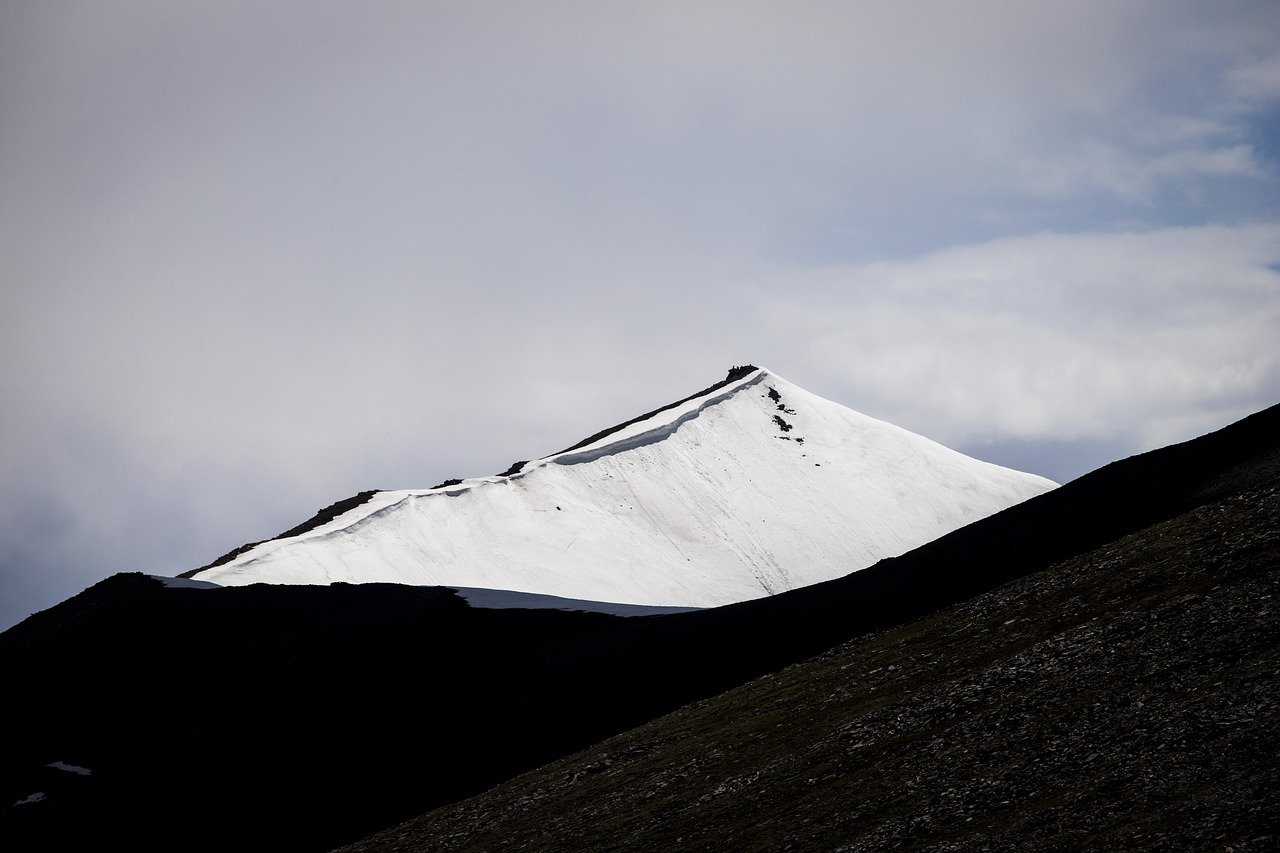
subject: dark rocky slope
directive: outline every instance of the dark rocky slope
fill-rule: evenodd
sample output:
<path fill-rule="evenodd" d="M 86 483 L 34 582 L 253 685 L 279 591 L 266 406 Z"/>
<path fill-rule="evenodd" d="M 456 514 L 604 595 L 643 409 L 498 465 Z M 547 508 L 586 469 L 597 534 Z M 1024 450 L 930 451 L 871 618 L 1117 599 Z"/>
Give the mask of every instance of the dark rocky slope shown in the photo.
<path fill-rule="evenodd" d="M 1066 486 L 849 577 L 765 599 L 691 614 L 625 619 L 596 614 L 470 609 L 451 591 L 391 585 L 174 589 L 141 575 L 119 575 L 0 634 L 0 665 L 8 699 L 0 708 L 0 725 L 11 738 L 0 758 L 0 849 L 112 846 L 145 849 L 254 847 L 321 850 L 483 790 L 528 769 L 866 633 L 905 623 L 1190 510 L 1275 481 L 1280 468 L 1280 406 L 1198 440 L 1115 463 Z M 87 778 L 50 769 L 56 760 L 94 769 Z M 45 800 L 16 805 L 38 791 Z"/>
<path fill-rule="evenodd" d="M 686 708 L 491 790 L 346 848 L 350 853 L 379 851 L 834 850 L 1275 850 L 1280 837 L 1280 485 L 1243 491 L 909 624 L 842 644 L 821 656 Z"/>

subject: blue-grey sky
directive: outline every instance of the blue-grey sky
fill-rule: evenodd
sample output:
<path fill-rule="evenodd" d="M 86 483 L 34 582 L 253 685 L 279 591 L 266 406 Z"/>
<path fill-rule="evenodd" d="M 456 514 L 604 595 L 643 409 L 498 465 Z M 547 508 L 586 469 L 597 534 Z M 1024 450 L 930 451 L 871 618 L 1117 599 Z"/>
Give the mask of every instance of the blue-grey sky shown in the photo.
<path fill-rule="evenodd" d="M 0 628 L 116 570 L 179 571 L 296 523 L 318 507 L 367 487 L 427 486 L 447 476 L 492 473 L 715 381 L 731 363 L 763 363 L 811 390 L 983 457 L 1065 480 L 1114 458 L 1199 434 L 1280 399 L 1280 9 L 1274 2 L 846 3 L 176 3 L 172 2 L 0 3 Z"/>

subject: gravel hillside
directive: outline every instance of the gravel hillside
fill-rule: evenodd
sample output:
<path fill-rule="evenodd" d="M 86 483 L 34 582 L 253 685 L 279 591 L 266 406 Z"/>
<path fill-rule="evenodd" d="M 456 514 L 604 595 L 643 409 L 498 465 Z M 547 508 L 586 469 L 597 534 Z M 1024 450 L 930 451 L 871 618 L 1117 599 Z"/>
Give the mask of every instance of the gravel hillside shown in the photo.
<path fill-rule="evenodd" d="M 1280 846 L 1280 767 L 1276 761 L 1280 705 L 1280 489 L 1275 482 L 1207 505 L 920 620 L 843 644 L 826 654 L 693 705 L 471 798 L 374 836 L 347 851 L 512 850 L 1121 850 L 1126 849 L 1273 850 Z"/>

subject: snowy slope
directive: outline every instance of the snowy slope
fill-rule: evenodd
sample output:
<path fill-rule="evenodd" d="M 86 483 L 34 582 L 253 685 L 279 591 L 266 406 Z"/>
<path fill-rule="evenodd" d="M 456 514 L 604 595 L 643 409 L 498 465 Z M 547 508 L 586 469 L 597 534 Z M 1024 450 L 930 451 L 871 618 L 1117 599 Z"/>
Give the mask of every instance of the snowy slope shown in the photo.
<path fill-rule="evenodd" d="M 530 462 L 514 475 L 482 477 L 435 489 L 377 492 L 363 503 L 302 534 L 261 543 L 192 577 L 225 585 L 268 583 L 392 582 L 521 591 L 579 599 L 661 605 L 711 606 L 762 596 L 840 576 L 911 549 L 949 531 L 1055 487 L 1050 480 L 975 460 L 927 439 L 812 394 L 769 371 L 756 368 L 743 377 L 571 450 Z"/>

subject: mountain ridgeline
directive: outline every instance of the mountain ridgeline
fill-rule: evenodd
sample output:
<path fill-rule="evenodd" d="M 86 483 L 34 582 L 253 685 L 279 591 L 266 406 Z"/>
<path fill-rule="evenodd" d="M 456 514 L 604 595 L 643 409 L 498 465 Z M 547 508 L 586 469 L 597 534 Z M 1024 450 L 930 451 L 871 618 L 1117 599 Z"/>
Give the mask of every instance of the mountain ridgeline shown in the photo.
<path fill-rule="evenodd" d="M 579 757 L 578 773 L 467 800 L 517 775 L 846 643 L 838 669 L 786 670 L 797 705 L 758 706 L 770 724 L 819 719 L 832 696 L 874 701 L 885 672 L 918 672 L 922 655 L 943 649 L 882 644 L 872 636 L 928 617 L 928 636 L 969 636 L 980 646 L 987 627 L 1056 611 L 1052 595 L 1035 607 L 997 590 L 1048 569 L 1105 577 L 1112 569 L 1155 580 L 1111 587 L 1109 602 L 1164 581 L 1137 566 L 1146 545 L 1110 562 L 1104 549 L 1144 536 L 1191 511 L 1270 492 L 1280 481 L 1280 406 L 1198 439 L 1119 461 L 1073 481 L 981 518 L 927 543 L 825 582 L 709 609 L 650 616 L 479 606 L 451 586 L 361 583 L 225 585 L 121 573 L 0 634 L 0 661 L 12 699 L 4 710 L 6 731 L 17 732 L 0 765 L 0 844 L 7 850 L 119 846 L 136 848 L 325 850 L 453 802 L 460 806 L 369 840 L 372 849 L 433 849 L 446 846 L 492 849 L 481 823 L 491 821 L 528 849 L 555 847 L 554 825 L 580 829 L 580 848 L 595 840 L 559 779 L 590 787 L 611 780 L 617 756 Z M 575 450 L 582 461 L 535 460 L 523 468 L 557 483 L 604 459 L 601 484 L 646 469 L 627 455 L 672 452 L 714 459 L 713 436 L 752 434 L 730 472 L 753 471 L 764 449 L 825 469 L 841 448 L 871 472 L 895 460 L 940 480 L 974 470 L 971 460 L 861 416 L 830 412 L 799 390 L 759 371 Z M 1208 580 L 1246 557 L 1268 572 L 1268 545 L 1244 541 L 1257 513 L 1233 512 L 1206 521 L 1214 533 L 1176 532 Z M 730 790 L 778 755 L 724 738 L 756 713 L 738 697 L 712 717 L 698 717 L 696 739 L 678 741 L 690 758 L 703 749 L 742 752 L 743 766 L 707 765 Z M 581 787 L 586 798 L 627 805 L 628 813 L 637 849 L 700 848 L 697 836 L 648 834 L 643 826 L 680 825 L 677 812 L 650 812 L 641 802 L 642 785 L 620 801 L 612 789 Z M 517 488 L 480 477 L 452 489 L 458 496 L 419 495 L 428 506 Z M 844 533 L 854 553 L 865 546 L 864 528 L 819 515 L 823 548 Z M 787 728 L 788 754 L 824 743 L 816 729 Z M 620 764 L 669 788 L 660 749 L 651 765 Z M 649 560 L 670 559 L 671 546 L 662 552 L 639 549 L 630 571 L 642 575 Z M 833 424 L 855 425 L 857 440 L 834 444 Z M 527 811 L 531 793 L 558 804 L 555 813 Z M 1093 617 L 1074 592 L 1065 598 L 1083 626 Z M 785 492 L 769 503 L 811 508 L 810 499 Z M 980 626 L 963 603 L 987 593 Z M 779 799 L 746 799 L 764 810 L 774 803 L 800 808 L 777 788 Z M 830 847 L 835 836 L 810 834 L 793 843 Z M 1212 632 L 1212 612 L 1205 610 L 1187 630 Z M 811 825 L 835 821 L 836 804 L 828 801 Z M 716 788 L 671 787 L 698 799 Z M 347 525 L 342 513 L 309 531 Z M 991 482 L 1030 482 L 995 470 Z M 788 843 L 776 825 L 759 838 Z M 1049 621 L 1026 635 L 1050 639 Z M 1255 783 L 1267 774 L 1241 759 Z M 946 822 L 964 822 L 946 809 L 933 813 Z M 797 476 L 788 489 L 817 489 Z M 880 796 L 867 776 L 869 802 Z M 986 733 L 1000 750 L 999 728 Z M 1187 666 L 1219 666 L 1217 657 Z"/>
<path fill-rule="evenodd" d="M 837 577 L 914 548 L 940 535 L 1054 487 L 1049 480 L 980 461 L 807 392 L 766 369 L 746 365 L 704 390 L 595 434 L 553 455 L 522 462 L 500 475 L 448 480 L 430 489 L 367 492 L 324 509 L 308 522 L 272 540 L 246 546 L 187 576 L 223 585 L 387 582 L 510 590 L 571 598 L 645 605 L 708 607 L 756 598 Z"/>

